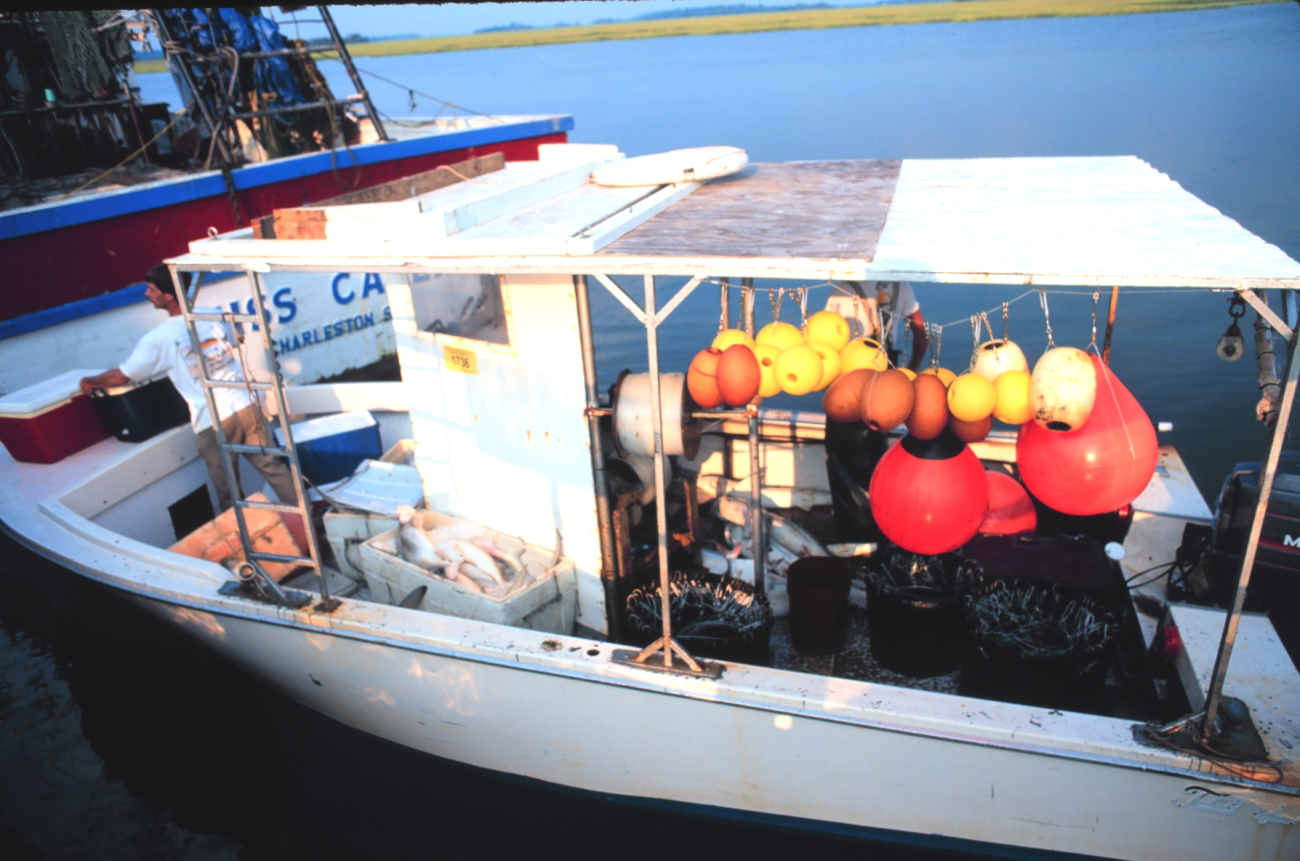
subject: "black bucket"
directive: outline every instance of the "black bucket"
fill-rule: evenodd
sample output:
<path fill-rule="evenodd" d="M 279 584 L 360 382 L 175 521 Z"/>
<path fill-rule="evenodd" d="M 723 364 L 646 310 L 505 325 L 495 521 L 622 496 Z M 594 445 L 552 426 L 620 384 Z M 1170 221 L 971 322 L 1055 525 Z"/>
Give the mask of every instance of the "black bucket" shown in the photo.
<path fill-rule="evenodd" d="M 701 572 L 674 572 L 670 578 L 670 608 L 673 638 L 692 655 L 739 663 L 766 664 L 773 618 L 767 598 L 755 594 L 752 584 L 733 578 Z M 630 592 L 626 605 L 627 635 L 636 645 L 647 646 L 662 636 L 662 605 L 658 580 Z"/>
<path fill-rule="evenodd" d="M 963 695 L 1048 708 L 1096 713 L 1103 710 L 1105 682 L 1116 626 L 1112 618 L 1095 602 L 1050 588 L 1015 582 L 993 581 L 967 597 L 963 608 L 970 639 L 962 661 L 959 690 Z"/>
<path fill-rule="evenodd" d="M 953 672 L 960 665 L 965 639 L 961 598 L 978 582 L 981 572 L 978 564 L 955 553 L 924 557 L 895 547 L 886 550 L 873 560 L 867 574 L 867 615 L 873 658 L 884 668 L 912 677 L 928 677 Z"/>
<path fill-rule="evenodd" d="M 809 655 L 824 655 L 837 653 L 842 647 L 848 619 L 849 596 L 852 572 L 847 563 L 835 557 L 812 556 L 799 559 L 790 564 L 787 574 L 791 643 L 796 650 Z"/>

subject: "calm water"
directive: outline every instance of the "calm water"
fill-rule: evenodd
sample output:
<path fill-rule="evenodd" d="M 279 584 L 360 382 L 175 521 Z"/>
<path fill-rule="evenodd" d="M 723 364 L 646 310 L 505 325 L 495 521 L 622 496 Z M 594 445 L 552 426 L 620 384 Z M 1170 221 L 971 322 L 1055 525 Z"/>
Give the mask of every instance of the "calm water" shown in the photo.
<path fill-rule="evenodd" d="M 747 148 L 753 160 L 1135 154 L 1294 257 L 1300 257 L 1300 165 L 1295 157 L 1300 121 L 1300 9 L 1289 4 L 1221 11 L 1063 21 L 999 22 L 690 38 L 359 60 L 360 67 L 466 106 L 497 113 L 565 112 L 576 118 L 575 142 L 616 142 L 630 155 L 719 142 Z M 347 730 L 287 701 L 118 600 L 5 542 L 0 580 L 0 858 L 215 858 L 426 857 L 435 847 L 465 857 L 526 855 L 542 846 L 640 857 L 665 852 L 690 858 L 814 852 L 827 857 L 898 858 L 898 851 L 865 852 L 856 844 L 643 810 L 484 776 Z M 1261 456 L 1266 437 L 1253 422 L 1253 362 L 1222 363 L 1212 351 L 1228 320 L 1221 294 L 1122 292 L 1111 364 L 1157 420 L 1174 422 L 1162 441 L 1177 445 L 1207 496 L 1235 461 Z M 717 291 L 703 288 L 678 311 L 660 337 L 665 368 L 682 370 L 717 326 Z M 602 378 L 646 364 L 639 330 L 611 298 L 595 291 Z M 1020 294 L 999 288 L 918 285 L 926 319 L 948 324 Z M 1057 344 L 1087 345 L 1090 294 L 1052 296 L 1052 324 Z M 1033 359 L 1045 344 L 1042 314 L 1033 298 L 1012 306 L 1011 333 Z M 945 336 L 944 365 L 962 367 L 971 341 L 963 321 Z M 408 113 L 407 92 L 375 81 L 372 90 L 381 110 L 398 117 Z M 168 77 L 156 74 L 141 80 L 147 98 L 175 98 Z M 325 64 L 336 93 L 350 92 L 345 75 Z M 773 405 L 811 409 L 815 400 L 782 398 Z M 432 114 L 433 103 L 417 95 L 416 115 Z"/>

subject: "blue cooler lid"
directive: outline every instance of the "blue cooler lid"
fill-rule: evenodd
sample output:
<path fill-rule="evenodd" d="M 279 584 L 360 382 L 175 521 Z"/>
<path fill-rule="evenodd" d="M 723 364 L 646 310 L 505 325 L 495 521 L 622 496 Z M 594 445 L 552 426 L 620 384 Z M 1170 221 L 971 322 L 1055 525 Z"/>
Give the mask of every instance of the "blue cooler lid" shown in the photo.
<path fill-rule="evenodd" d="M 345 433 L 375 426 L 377 422 L 372 414 L 367 410 L 356 410 L 325 416 L 291 425 L 295 444 L 299 445 Z M 284 444 L 283 430 L 276 427 L 275 432 L 277 443 Z"/>

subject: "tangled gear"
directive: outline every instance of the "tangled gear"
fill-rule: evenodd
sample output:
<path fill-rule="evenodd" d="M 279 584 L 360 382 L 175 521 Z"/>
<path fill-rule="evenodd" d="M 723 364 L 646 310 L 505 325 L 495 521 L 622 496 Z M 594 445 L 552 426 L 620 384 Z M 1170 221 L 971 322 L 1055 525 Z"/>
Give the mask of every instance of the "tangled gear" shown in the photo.
<path fill-rule="evenodd" d="M 70 11 L 40 11 L 38 15 L 52 54 L 58 83 L 64 99 L 88 98 L 101 91 L 117 92 L 120 81 L 125 79 L 134 62 L 134 55 L 127 29 L 122 26 L 111 26 L 119 14 L 113 11 L 74 10 Z"/>

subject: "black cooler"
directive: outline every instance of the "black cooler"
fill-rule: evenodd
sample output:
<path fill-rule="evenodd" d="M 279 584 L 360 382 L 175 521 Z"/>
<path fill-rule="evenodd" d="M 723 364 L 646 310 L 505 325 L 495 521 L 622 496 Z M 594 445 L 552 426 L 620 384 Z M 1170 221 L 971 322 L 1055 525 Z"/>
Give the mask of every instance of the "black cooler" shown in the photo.
<path fill-rule="evenodd" d="M 92 394 L 92 402 L 103 424 L 119 440 L 126 442 L 141 442 L 166 430 L 190 422 L 190 407 L 165 375 L 153 379 L 115 388 L 95 390 Z"/>

